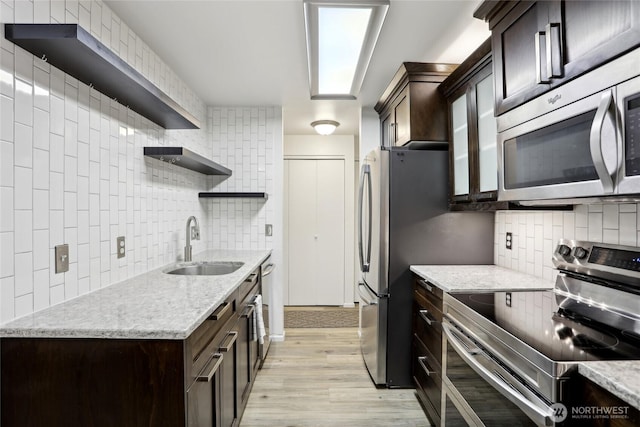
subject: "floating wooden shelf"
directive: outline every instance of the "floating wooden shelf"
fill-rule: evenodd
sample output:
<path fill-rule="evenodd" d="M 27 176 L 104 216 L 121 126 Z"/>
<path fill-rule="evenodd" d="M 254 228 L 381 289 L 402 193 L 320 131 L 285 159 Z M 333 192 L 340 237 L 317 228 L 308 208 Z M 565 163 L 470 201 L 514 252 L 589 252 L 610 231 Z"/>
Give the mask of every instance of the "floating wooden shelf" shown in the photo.
<path fill-rule="evenodd" d="M 264 192 L 199 192 L 199 198 L 258 198 L 268 200 L 268 194 Z"/>
<path fill-rule="evenodd" d="M 127 63 L 77 24 L 5 24 L 5 38 L 47 62 L 145 117 L 166 129 L 200 129 L 199 121 Z"/>
<path fill-rule="evenodd" d="M 144 147 L 144 155 L 150 157 L 208 175 L 223 175 L 230 176 L 233 171 L 213 161 L 191 151 L 183 147 L 157 147 Z"/>

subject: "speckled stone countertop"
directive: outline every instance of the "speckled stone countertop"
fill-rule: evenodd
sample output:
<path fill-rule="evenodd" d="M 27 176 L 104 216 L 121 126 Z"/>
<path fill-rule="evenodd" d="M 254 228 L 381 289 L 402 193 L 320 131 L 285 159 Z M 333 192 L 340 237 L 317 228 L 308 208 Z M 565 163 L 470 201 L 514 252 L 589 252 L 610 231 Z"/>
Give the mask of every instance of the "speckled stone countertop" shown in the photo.
<path fill-rule="evenodd" d="M 599 361 L 597 362 L 584 362 L 580 364 L 578 369 L 579 373 L 600 386 L 636 408 L 640 410 L 640 361 Z"/>
<path fill-rule="evenodd" d="M 482 291 L 490 290 L 549 289 L 554 288 L 554 282 L 527 274 L 494 265 L 411 265 L 410 270 L 448 293 Z"/>
<path fill-rule="evenodd" d="M 244 265 L 234 273 L 217 276 L 194 276 L 172 275 L 163 273 L 171 264 L 162 267 L 10 322 L 0 326 L 0 337 L 96 338 L 149 339 L 186 339 L 249 275 L 257 267 L 269 256 L 271 250 L 245 251 L 213 250 L 194 255 L 194 261 L 242 261 Z"/>

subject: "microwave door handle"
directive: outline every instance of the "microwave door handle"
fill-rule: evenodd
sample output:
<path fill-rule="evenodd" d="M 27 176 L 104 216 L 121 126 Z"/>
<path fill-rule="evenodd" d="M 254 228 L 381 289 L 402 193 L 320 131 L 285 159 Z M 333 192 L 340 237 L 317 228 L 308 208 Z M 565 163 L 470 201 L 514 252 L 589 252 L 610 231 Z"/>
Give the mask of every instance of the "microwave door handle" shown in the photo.
<path fill-rule="evenodd" d="M 611 90 L 607 90 L 603 95 L 597 110 L 591 127 L 590 136 L 590 150 L 593 162 L 598 176 L 601 182 L 605 194 L 611 194 L 614 190 L 613 180 L 607 168 L 604 158 L 602 140 L 602 133 L 605 120 L 610 110 L 611 105 L 613 102 L 613 95 Z"/>
<path fill-rule="evenodd" d="M 369 231 L 368 229 L 369 238 L 368 253 L 370 254 L 371 222 L 371 199 L 370 176 L 370 166 L 366 164 L 363 165 L 360 180 L 359 194 L 358 215 L 359 220 L 358 229 L 358 249 L 361 272 L 369 272 L 369 266 L 370 256 L 369 254 L 365 263 L 365 260 L 363 242 L 363 210 L 365 178 L 369 186 L 369 198 L 368 202 L 369 218 Z"/>
<path fill-rule="evenodd" d="M 459 339 L 453 332 L 448 324 L 442 322 L 442 327 L 448 343 L 452 346 L 455 351 L 464 361 L 470 367 L 480 376 L 526 413 L 534 421 L 540 425 L 549 426 L 553 425 L 550 408 L 544 408 L 536 405 L 510 386 L 475 359 L 479 353 L 475 352 L 468 352 L 461 343 Z"/>

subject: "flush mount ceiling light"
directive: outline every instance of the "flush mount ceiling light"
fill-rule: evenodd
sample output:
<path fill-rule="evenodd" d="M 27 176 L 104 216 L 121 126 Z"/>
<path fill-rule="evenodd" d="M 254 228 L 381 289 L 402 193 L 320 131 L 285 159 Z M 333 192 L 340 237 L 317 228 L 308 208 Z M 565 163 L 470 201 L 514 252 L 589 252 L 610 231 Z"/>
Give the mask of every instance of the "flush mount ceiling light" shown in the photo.
<path fill-rule="evenodd" d="M 319 120 L 311 123 L 311 125 L 319 135 L 328 135 L 332 134 L 339 125 L 339 122 L 331 120 Z"/>
<path fill-rule="evenodd" d="M 311 99 L 356 99 L 361 86 L 389 6 L 389 0 L 356 0 L 352 1 L 322 0 L 304 0 L 304 10 Z"/>

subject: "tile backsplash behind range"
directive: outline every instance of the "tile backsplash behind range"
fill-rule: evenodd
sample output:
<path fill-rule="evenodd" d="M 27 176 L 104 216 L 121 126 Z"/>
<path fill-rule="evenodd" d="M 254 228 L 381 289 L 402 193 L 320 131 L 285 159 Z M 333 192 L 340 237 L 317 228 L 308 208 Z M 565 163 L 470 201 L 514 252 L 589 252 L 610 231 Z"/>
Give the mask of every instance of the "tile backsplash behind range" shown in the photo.
<path fill-rule="evenodd" d="M 552 253 L 559 239 L 564 238 L 633 246 L 637 246 L 640 242 L 640 204 L 611 204 L 576 205 L 572 211 L 500 211 L 495 214 L 494 264 L 551 280 L 555 279 L 555 271 L 551 262 Z M 513 236 L 512 250 L 505 249 L 506 232 L 511 232 Z"/>

